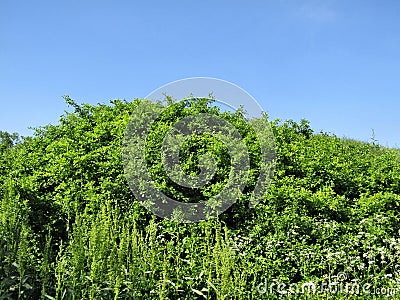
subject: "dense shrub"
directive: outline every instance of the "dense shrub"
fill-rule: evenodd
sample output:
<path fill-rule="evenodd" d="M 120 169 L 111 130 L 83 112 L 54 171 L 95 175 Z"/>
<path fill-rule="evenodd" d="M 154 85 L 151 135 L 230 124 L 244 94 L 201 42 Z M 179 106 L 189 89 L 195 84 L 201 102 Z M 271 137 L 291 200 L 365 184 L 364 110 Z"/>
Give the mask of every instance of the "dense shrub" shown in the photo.
<path fill-rule="evenodd" d="M 122 138 L 130 115 L 141 100 L 130 102 L 115 100 L 109 105 L 79 105 L 66 96 L 73 111 L 61 117 L 59 124 L 37 128 L 33 137 L 18 140 L 18 136 L 2 133 L 0 151 L 0 299 L 160 299 L 241 299 L 280 298 L 275 287 L 272 294 L 260 294 L 259 287 L 265 282 L 302 283 L 306 282 L 343 284 L 347 282 L 369 283 L 376 288 L 396 288 L 400 282 L 400 154 L 398 149 L 390 149 L 323 133 L 314 133 L 307 121 L 270 122 L 276 141 L 277 161 L 275 178 L 262 202 L 254 208 L 248 209 L 248 198 L 258 174 L 260 150 L 254 133 L 241 112 L 223 112 L 204 99 L 191 100 L 173 106 L 162 116 L 149 139 L 148 164 L 154 179 L 164 192 L 188 202 L 200 199 L 218 191 L 213 189 L 192 191 L 181 188 L 168 179 L 159 160 L 162 138 L 173 123 L 185 116 L 202 112 L 214 113 L 228 120 L 240 131 L 250 152 L 251 172 L 243 198 L 220 217 L 199 223 L 179 224 L 155 217 L 134 200 L 126 182 L 122 166 L 121 149 Z M 182 168 L 189 172 L 198 173 L 198 155 L 210 151 L 215 151 L 219 168 L 213 184 L 222 183 L 229 168 L 229 158 L 223 145 L 208 135 L 194 138 L 182 150 Z M 346 298 L 352 295 L 324 293 L 314 297 Z M 334 277 L 344 272 L 347 278 L 339 280 Z M 285 295 L 297 299 L 306 295 Z M 363 294 L 368 299 L 380 295 Z"/>

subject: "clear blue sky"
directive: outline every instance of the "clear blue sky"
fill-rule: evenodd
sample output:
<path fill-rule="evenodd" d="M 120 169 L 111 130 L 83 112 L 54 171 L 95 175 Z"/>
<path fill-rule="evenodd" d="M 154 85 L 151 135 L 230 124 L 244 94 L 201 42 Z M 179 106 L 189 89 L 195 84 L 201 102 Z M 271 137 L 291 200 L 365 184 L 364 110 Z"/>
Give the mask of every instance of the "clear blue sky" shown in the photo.
<path fill-rule="evenodd" d="M 1 0 L 0 8 L 0 129 L 27 135 L 33 133 L 28 127 L 55 124 L 67 108 L 62 98 L 66 93 L 79 102 L 96 103 L 118 98 L 129 100 L 145 96 L 162 85 L 178 79 L 198 76 L 215 77 L 235 83 L 251 94 L 273 118 L 292 119 L 308 119 L 316 131 L 322 130 L 361 140 L 370 140 L 372 127 L 380 144 L 400 147 L 400 1 L 316 1 L 217 0 L 119 1 L 40 1 L 17 1 Z"/>

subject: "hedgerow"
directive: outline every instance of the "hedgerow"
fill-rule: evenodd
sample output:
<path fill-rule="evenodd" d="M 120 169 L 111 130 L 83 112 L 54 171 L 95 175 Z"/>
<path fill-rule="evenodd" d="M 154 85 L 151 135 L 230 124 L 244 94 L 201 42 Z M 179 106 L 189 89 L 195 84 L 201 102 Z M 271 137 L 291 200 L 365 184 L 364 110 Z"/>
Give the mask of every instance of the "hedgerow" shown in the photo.
<path fill-rule="evenodd" d="M 153 216 L 136 201 L 125 179 L 121 154 L 122 140 L 130 115 L 141 100 L 128 101 L 114 100 L 108 105 L 79 104 L 65 97 L 73 112 L 64 113 L 58 124 L 36 128 L 33 137 L 18 139 L 17 135 L 1 134 L 0 190 L 0 299 L 273 299 L 285 296 L 289 298 L 379 298 L 397 292 L 400 281 L 400 151 L 377 145 L 314 132 L 307 121 L 296 122 L 275 120 L 270 123 L 275 136 L 277 161 L 274 179 L 262 201 L 252 209 L 248 207 L 249 194 L 257 176 L 260 150 L 252 130 L 241 113 L 222 112 L 208 101 L 194 99 L 167 111 L 149 139 L 148 162 L 153 178 L 165 192 L 184 201 L 200 200 L 206 193 L 183 190 L 168 180 L 159 160 L 160 143 L 169 125 L 185 116 L 202 112 L 217 114 L 234 124 L 245 138 L 251 159 L 251 174 L 242 199 L 219 217 L 197 223 L 179 224 Z M 213 183 L 223 182 L 230 161 L 223 146 L 209 136 L 193 138 L 194 148 L 183 149 L 183 167 L 188 172 L 197 172 L 198 159 L 189 150 L 195 148 L 197 155 L 212 150 L 220 158 L 218 175 Z M 288 285 L 308 283 L 321 284 L 328 282 L 328 289 L 313 294 L 289 293 Z M 372 287 L 367 291 L 361 289 L 350 293 L 331 289 L 351 283 Z M 286 290 L 277 290 L 278 283 L 286 284 Z"/>

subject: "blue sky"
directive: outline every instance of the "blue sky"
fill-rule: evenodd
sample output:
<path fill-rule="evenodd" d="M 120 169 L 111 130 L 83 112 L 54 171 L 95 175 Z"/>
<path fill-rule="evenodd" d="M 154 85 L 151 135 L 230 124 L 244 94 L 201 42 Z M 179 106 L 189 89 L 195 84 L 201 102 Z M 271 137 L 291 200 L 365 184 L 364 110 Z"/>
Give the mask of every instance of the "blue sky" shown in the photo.
<path fill-rule="evenodd" d="M 143 97 L 164 84 L 183 78 L 200 76 L 220 78 L 235 83 L 250 93 L 273 118 L 301 120 L 308 119 L 315 131 L 323 130 L 340 136 L 370 141 L 373 128 L 379 144 L 400 147 L 400 1 L 310 1 L 223 0 L 189 1 L 101 1 L 16 1 L 2 0 L 0 4 L 0 129 L 27 135 L 33 132 L 27 128 L 56 123 L 67 108 L 61 96 L 67 94 L 76 101 L 90 103 L 107 102 L 111 99 L 131 99 Z"/>

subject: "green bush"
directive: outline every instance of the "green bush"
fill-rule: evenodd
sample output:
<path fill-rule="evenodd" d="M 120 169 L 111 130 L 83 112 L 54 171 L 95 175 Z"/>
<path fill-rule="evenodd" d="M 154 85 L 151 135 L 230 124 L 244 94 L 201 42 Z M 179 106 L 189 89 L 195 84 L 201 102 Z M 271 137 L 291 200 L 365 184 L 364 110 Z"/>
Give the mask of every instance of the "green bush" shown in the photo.
<path fill-rule="evenodd" d="M 66 96 L 73 111 L 62 116 L 59 123 L 36 129 L 34 136 L 18 141 L 17 136 L 2 133 L 0 172 L 0 299 L 276 299 L 281 297 L 275 287 L 272 294 L 262 294 L 257 290 L 264 282 L 275 283 L 335 282 L 341 284 L 351 282 L 368 283 L 377 288 L 396 289 L 400 281 L 400 213 L 400 151 L 338 137 L 324 133 L 314 133 L 307 121 L 272 121 L 271 126 L 275 136 L 277 161 L 275 178 L 262 201 L 252 209 L 248 208 L 249 197 L 259 174 L 260 147 L 255 134 L 241 112 L 222 112 L 205 99 L 194 99 L 171 106 L 159 119 L 148 139 L 147 162 L 153 179 L 162 191 L 182 201 L 190 202 L 206 199 L 220 190 L 230 166 L 228 151 L 221 142 L 209 135 L 196 136 L 183 143 L 181 164 L 186 173 L 198 174 L 199 155 L 212 152 L 216 159 L 218 168 L 212 184 L 196 190 L 185 189 L 169 180 L 160 161 L 162 139 L 174 123 L 186 116 L 202 112 L 213 113 L 229 121 L 240 132 L 249 151 L 250 175 L 240 200 L 220 217 L 197 223 L 179 224 L 153 216 L 134 199 L 124 176 L 121 151 L 123 137 L 130 115 L 142 100 L 137 99 L 132 102 L 116 100 L 109 105 L 79 105 Z M 357 295 L 318 293 L 313 298 L 349 298 Z M 356 296 L 368 299 L 382 296 L 362 293 Z M 286 297 L 309 299 L 308 295 L 294 294 Z M 345 281 L 338 281 L 335 276 L 346 273 Z"/>

